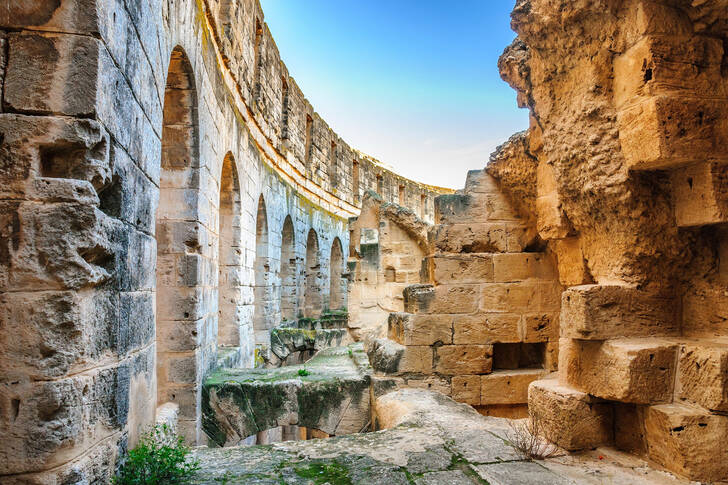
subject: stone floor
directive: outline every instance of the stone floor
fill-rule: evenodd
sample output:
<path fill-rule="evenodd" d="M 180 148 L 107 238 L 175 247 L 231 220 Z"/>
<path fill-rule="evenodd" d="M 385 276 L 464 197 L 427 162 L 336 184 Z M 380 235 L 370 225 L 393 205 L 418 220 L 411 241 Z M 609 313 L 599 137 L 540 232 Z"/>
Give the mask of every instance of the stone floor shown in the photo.
<path fill-rule="evenodd" d="M 200 461 L 201 469 L 194 483 L 201 484 L 409 484 L 475 484 L 506 485 L 531 484 L 549 485 L 600 484 L 685 484 L 692 483 L 651 467 L 644 461 L 613 450 L 601 449 L 578 455 L 563 455 L 543 461 L 526 461 L 506 442 L 511 429 L 506 419 L 482 416 L 469 406 L 457 403 L 436 392 L 403 388 L 377 398 L 375 412 L 382 431 L 306 441 L 286 442 L 265 446 L 195 449 L 193 455 Z"/>

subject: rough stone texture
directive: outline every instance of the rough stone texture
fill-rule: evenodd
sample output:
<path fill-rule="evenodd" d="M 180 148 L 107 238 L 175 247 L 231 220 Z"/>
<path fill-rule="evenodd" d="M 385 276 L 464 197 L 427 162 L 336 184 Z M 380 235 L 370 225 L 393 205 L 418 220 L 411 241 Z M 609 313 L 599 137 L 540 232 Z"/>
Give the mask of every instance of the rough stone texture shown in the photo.
<path fill-rule="evenodd" d="M 288 366 L 278 369 L 225 369 L 214 372 L 204 381 L 202 402 L 203 426 L 207 435 L 219 446 L 237 445 L 248 437 L 262 431 L 284 425 L 295 425 L 320 430 L 330 435 L 337 435 L 355 433 L 365 427 L 369 419 L 369 368 L 366 359 L 354 359 L 354 354 L 363 353 L 363 349 L 359 346 L 330 348 L 322 351 L 304 365 Z"/>
<path fill-rule="evenodd" d="M 670 435 L 668 421 L 645 417 L 641 407 L 627 404 L 684 401 L 710 417 L 724 406 L 722 341 L 728 333 L 725 303 L 725 231 L 718 226 L 725 221 L 726 105 L 725 40 L 728 36 L 725 1 L 675 2 L 656 0 L 562 2 L 557 6 L 549 0 L 518 0 L 512 14 L 512 26 L 519 37 L 505 50 L 498 64 L 503 78 L 518 92 L 518 105 L 530 110 L 529 132 L 514 139 L 499 158 L 496 154 L 487 168 L 535 226 L 546 250 L 556 255 L 560 282 L 569 288 L 563 293 L 560 320 L 559 379 L 592 394 L 614 400 L 616 427 L 632 430 L 618 446 L 644 453 L 645 419 L 652 419 L 653 434 Z M 672 462 L 653 448 L 646 451 L 670 469 L 697 479 L 701 477 L 698 467 Z M 562 411 L 542 406 L 530 412 L 546 422 Z M 725 461 L 707 447 L 696 450 L 703 460 Z M 554 389 L 564 402 L 572 402 L 573 391 Z"/>
<path fill-rule="evenodd" d="M 654 460 L 677 473 L 702 481 L 716 481 L 725 479 L 728 474 L 728 450 L 725 445 L 728 434 L 728 417 L 708 413 L 701 409 L 678 404 L 667 404 L 649 407 L 646 412 L 645 422 L 645 433 L 649 455 Z"/>
<path fill-rule="evenodd" d="M 19 483 L 108 483 L 119 458 L 155 420 L 157 406 L 177 405 L 177 430 L 192 444 L 204 442 L 200 421 L 202 380 L 218 365 L 253 366 L 256 343 L 265 345 L 271 328 L 301 312 L 346 307 L 346 263 L 349 252 L 347 220 L 358 213 L 363 191 L 377 187 L 385 200 L 412 208 L 423 220 L 434 220 L 433 196 L 447 190 L 420 184 L 396 175 L 369 156 L 352 149 L 317 116 L 285 69 L 256 0 L 218 1 L 45 0 L 34 2 L 7 2 L 0 11 L 0 206 L 0 351 L 0 425 L 7 437 L 0 445 L 0 481 Z"/>
<path fill-rule="evenodd" d="M 590 396 L 587 394 L 559 383 L 558 380 L 552 378 L 532 382 L 529 387 L 529 410 L 539 421 L 544 437 L 567 450 L 579 450 L 609 444 L 613 441 L 612 422 L 613 424 L 612 408 L 610 404 Z"/>
<path fill-rule="evenodd" d="M 367 484 L 482 484 L 484 479 L 493 484 L 550 484 L 559 485 L 621 483 L 659 485 L 688 483 L 669 474 L 651 469 L 646 462 L 603 449 L 575 456 L 562 456 L 543 461 L 524 461 L 507 443 L 509 428 L 504 419 L 480 416 L 473 409 L 434 392 L 409 389 L 384 394 L 376 399 L 375 412 L 381 431 L 308 441 L 278 443 L 268 446 L 217 448 L 197 448 L 193 456 L 200 461 L 201 470 L 192 483 L 213 485 L 221 482 L 255 484 L 309 484 L 313 482 Z"/>

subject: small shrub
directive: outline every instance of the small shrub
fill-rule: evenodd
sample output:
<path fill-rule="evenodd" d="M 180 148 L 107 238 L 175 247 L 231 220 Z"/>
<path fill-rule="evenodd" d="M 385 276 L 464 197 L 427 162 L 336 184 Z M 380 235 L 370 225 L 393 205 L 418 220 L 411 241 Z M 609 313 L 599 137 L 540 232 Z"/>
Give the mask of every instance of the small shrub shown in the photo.
<path fill-rule="evenodd" d="M 304 368 L 298 370 L 298 375 L 301 376 L 307 376 L 311 373 Z"/>
<path fill-rule="evenodd" d="M 186 483 L 199 469 L 199 464 L 196 460 L 190 461 L 185 460 L 191 451 L 185 444 L 183 438 L 175 435 L 169 426 L 165 424 L 154 426 L 147 434 L 142 437 L 136 447 L 130 450 L 125 462 L 112 482 L 118 485 L 168 485 Z"/>
<path fill-rule="evenodd" d="M 510 431 L 506 436 L 512 447 L 527 460 L 531 460 L 535 459 L 540 460 L 555 456 L 559 452 L 559 448 L 547 441 L 541 438 L 542 430 L 540 419 L 534 415 L 529 420 L 517 421 L 509 420 Z"/>

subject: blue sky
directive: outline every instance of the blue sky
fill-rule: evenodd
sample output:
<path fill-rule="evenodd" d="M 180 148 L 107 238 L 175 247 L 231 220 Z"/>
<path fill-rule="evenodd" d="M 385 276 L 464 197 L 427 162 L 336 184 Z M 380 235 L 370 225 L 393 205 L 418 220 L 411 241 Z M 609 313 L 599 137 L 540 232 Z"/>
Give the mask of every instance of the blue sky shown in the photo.
<path fill-rule="evenodd" d="M 491 151 L 515 132 L 527 128 L 527 111 L 516 108 L 515 93 L 498 75 L 497 58 L 515 36 L 509 26 L 512 0 L 261 0 L 266 20 L 289 71 L 316 110 L 340 136 L 352 146 L 386 163 L 403 175 L 423 182 L 455 188 L 463 187 L 466 170 L 483 168 Z"/>

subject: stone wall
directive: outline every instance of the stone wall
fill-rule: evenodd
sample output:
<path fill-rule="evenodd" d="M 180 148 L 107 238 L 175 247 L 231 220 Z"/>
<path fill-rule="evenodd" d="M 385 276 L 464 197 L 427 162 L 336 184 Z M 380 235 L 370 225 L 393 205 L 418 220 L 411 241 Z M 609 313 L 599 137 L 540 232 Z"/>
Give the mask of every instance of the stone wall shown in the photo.
<path fill-rule="evenodd" d="M 361 213 L 358 217 L 350 220 L 350 257 L 349 268 L 351 275 L 349 299 L 349 332 L 356 341 L 387 336 L 387 323 L 390 313 L 404 311 L 403 290 L 408 286 L 420 282 L 422 261 L 429 252 L 427 232 L 430 225 L 423 221 L 412 211 L 398 205 L 386 202 L 374 192 L 370 191 L 364 194 Z"/>
<path fill-rule="evenodd" d="M 728 479 L 726 440 L 728 436 L 726 358 L 728 331 L 725 290 L 726 163 L 728 159 L 728 73 L 727 69 L 728 11 L 724 1 L 684 2 L 646 0 L 559 2 L 548 0 L 520 0 L 512 13 L 512 24 L 519 36 L 500 58 L 501 75 L 518 91 L 519 104 L 531 113 L 528 150 L 536 165 L 516 156 L 487 169 L 530 216 L 540 236 L 557 257 L 560 280 L 567 287 L 562 296 L 558 378 L 532 383 L 529 398 L 531 416 L 540 420 L 546 436 L 571 451 L 606 444 L 646 456 L 675 472 L 701 482 Z"/>
<path fill-rule="evenodd" d="M 11 2 L 0 13 L 0 81 L 3 85 L 0 118 L 1 215 L 0 244 L 0 328 L 0 427 L 5 431 L 0 450 L 0 480 L 4 483 L 52 483 L 107 482 L 120 453 L 134 445 L 146 426 L 154 422 L 157 405 L 172 401 L 179 405 L 179 431 L 194 444 L 205 440 L 200 430 L 200 388 L 203 377 L 216 366 L 219 345 L 237 354 L 236 362 L 252 366 L 256 333 L 265 337 L 285 312 L 297 314 L 308 306 L 304 281 L 314 277 L 319 292 L 314 312 L 328 306 L 333 274 L 336 304 L 345 306 L 341 292 L 348 253 L 347 218 L 358 213 L 361 191 L 379 186 L 385 198 L 398 198 L 400 185 L 406 203 L 432 217 L 432 197 L 439 189 L 403 179 L 345 145 L 314 112 L 282 64 L 257 1 L 99 0 Z M 312 257 L 310 240 L 317 243 Z"/>

